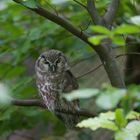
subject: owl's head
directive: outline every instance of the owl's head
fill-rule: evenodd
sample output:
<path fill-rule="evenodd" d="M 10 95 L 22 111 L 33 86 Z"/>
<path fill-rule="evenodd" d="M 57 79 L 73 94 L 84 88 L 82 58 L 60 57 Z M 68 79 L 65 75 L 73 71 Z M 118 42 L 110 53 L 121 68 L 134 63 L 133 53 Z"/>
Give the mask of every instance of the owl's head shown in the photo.
<path fill-rule="evenodd" d="M 40 55 L 36 62 L 36 68 L 43 72 L 54 73 L 60 73 L 69 69 L 69 65 L 67 60 L 63 53 L 61 51 L 55 50 L 49 50 L 45 52 Z"/>

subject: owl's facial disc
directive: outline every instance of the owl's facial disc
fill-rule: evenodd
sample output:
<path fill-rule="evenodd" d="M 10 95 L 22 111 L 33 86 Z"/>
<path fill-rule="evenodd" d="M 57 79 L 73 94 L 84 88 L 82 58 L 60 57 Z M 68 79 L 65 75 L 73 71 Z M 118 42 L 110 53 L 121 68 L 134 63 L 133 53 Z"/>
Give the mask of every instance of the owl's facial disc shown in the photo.
<path fill-rule="evenodd" d="M 57 71 L 59 64 L 60 62 L 61 64 L 61 58 L 60 57 L 54 61 L 51 61 L 47 59 L 43 54 L 41 57 L 43 61 L 42 60 L 44 68 L 47 70 L 48 70 L 53 73 Z"/>

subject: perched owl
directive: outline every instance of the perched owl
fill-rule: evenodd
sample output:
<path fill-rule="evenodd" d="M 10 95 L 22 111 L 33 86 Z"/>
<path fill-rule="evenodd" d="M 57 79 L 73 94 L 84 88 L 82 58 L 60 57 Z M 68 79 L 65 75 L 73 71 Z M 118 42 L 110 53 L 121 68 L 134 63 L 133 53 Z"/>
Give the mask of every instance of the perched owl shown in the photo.
<path fill-rule="evenodd" d="M 74 113 L 78 108 L 79 110 L 78 101 L 72 101 L 70 102 L 65 100 L 62 96 L 64 93 L 69 92 L 73 90 L 78 88 L 78 85 L 76 80 L 70 70 L 70 67 L 66 58 L 62 52 L 57 50 L 48 50 L 40 55 L 36 62 L 35 67 L 36 74 L 37 80 L 37 86 L 40 94 L 47 108 L 56 115 L 58 116 L 58 118 L 62 120 L 68 128 L 73 128 L 76 124 L 78 122 L 78 118 L 80 117 L 77 116 L 61 113 L 56 112 L 55 109 L 59 109 L 72 110 Z"/>

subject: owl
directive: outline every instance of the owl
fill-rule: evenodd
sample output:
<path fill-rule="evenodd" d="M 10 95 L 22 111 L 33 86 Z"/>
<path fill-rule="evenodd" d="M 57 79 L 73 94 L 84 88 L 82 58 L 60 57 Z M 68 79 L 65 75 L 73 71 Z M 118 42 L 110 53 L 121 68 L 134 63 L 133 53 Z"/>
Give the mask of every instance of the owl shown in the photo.
<path fill-rule="evenodd" d="M 53 113 L 69 128 L 73 128 L 78 122 L 79 117 L 78 115 L 76 116 L 68 114 L 63 113 L 59 113 L 54 110 L 59 109 L 71 110 L 74 112 L 79 109 L 78 101 L 77 100 L 73 101 L 66 101 L 62 96 L 68 92 L 69 92 L 78 88 L 78 85 L 76 79 L 73 75 L 70 70 L 70 67 L 67 59 L 63 53 L 61 51 L 57 50 L 48 50 L 40 55 L 38 59 L 36 61 L 35 68 L 37 83 L 36 81 L 37 85 L 39 92 L 39 93 L 43 100 L 46 107 L 47 108 Z"/>

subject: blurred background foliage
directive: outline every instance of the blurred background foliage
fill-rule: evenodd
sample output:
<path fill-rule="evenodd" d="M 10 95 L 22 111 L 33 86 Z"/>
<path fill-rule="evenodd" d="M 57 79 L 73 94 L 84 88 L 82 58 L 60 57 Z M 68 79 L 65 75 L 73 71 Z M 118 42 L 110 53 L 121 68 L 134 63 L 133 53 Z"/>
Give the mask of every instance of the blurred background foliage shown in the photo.
<path fill-rule="evenodd" d="M 37 92 L 35 83 L 34 68 L 34 64 L 36 59 L 40 53 L 48 49 L 58 49 L 64 52 L 72 63 L 75 61 L 92 56 L 92 58 L 85 61 L 71 68 L 77 77 L 100 62 L 95 52 L 86 44 L 59 26 L 41 17 L 22 6 L 15 3 L 11 0 L 1 0 L 0 3 L 0 82 L 6 84 L 10 89 L 10 96 L 17 98 L 39 98 Z M 64 125 L 54 116 L 50 113 L 39 108 L 31 107 L 24 107 L 8 106 L 4 105 L 0 107 L 0 135 L 5 136 L 12 135 L 14 130 L 27 129 L 33 129 L 38 130 L 39 136 L 45 135 L 46 131 L 49 136 L 53 139 L 52 136 L 58 135 L 59 136 L 63 136 L 65 131 Z M 90 34 L 93 32 L 90 30 L 89 26 L 93 24 L 87 12 L 75 2 L 70 0 L 38 0 L 37 2 L 45 8 L 49 9 L 52 13 L 58 14 L 70 21 L 74 25 L 78 28 Z M 120 5 L 115 23 L 112 24 L 114 28 L 124 23 L 130 23 L 130 18 L 140 14 L 140 0 L 123 0 Z M 80 88 L 89 87 L 96 87 L 100 88 L 103 83 L 109 81 L 103 68 L 102 70 L 98 71 L 97 69 L 96 73 L 80 79 L 79 78 Z M 115 46 L 116 53 L 125 52 L 127 46 L 133 47 L 140 43 L 139 35 L 131 35 L 133 42 L 126 42 L 126 46 L 121 47 Z M 98 10 L 101 15 L 105 12 L 108 4 L 111 0 L 96 0 L 96 5 Z M 89 100 L 81 100 L 81 104 L 86 107 L 95 105 L 95 102 Z M 124 63 L 126 59 L 120 62 L 120 69 L 124 69 L 125 65 Z M 82 135 L 83 140 L 92 137 Z M 78 0 L 84 4 L 87 2 L 84 0 Z M 97 112 L 96 106 L 91 109 Z M 38 128 L 41 128 L 40 132 Z M 83 69 L 83 65 L 85 66 Z"/>

